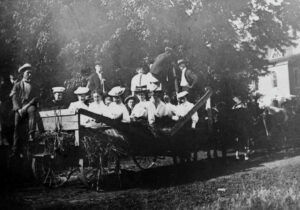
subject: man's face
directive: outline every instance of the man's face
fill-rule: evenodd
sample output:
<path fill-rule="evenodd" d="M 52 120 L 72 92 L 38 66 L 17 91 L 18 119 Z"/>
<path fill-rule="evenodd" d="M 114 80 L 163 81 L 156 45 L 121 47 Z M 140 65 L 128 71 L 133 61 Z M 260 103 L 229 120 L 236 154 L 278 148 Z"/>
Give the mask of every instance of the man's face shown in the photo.
<path fill-rule="evenodd" d="M 139 68 L 138 70 L 137 68 L 137 73 L 140 74 L 144 74 L 144 72 L 143 68 Z"/>
<path fill-rule="evenodd" d="M 186 66 L 184 63 L 181 63 L 179 66 L 180 70 L 184 70 Z"/>
<path fill-rule="evenodd" d="M 28 81 L 31 81 L 32 75 L 32 70 L 28 69 L 29 70 L 25 70 L 23 74 L 23 78 Z"/>
<path fill-rule="evenodd" d="M 62 101 L 63 99 L 63 93 L 61 92 L 58 92 L 54 93 L 54 100 L 57 101 Z"/>
<path fill-rule="evenodd" d="M 99 64 L 96 64 L 95 67 L 96 72 L 99 74 L 103 72 L 103 66 Z"/>

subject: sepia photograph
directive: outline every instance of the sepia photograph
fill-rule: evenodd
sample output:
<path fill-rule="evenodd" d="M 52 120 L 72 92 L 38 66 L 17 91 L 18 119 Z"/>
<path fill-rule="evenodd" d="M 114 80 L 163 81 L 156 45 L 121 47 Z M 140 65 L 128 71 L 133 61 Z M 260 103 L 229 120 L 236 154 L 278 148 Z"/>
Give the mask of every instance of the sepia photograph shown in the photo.
<path fill-rule="evenodd" d="M 0 210 L 36 210 L 163 209 L 222 210 L 233 209 L 300 209 L 300 111 L 300 0 L 0 0 Z"/>

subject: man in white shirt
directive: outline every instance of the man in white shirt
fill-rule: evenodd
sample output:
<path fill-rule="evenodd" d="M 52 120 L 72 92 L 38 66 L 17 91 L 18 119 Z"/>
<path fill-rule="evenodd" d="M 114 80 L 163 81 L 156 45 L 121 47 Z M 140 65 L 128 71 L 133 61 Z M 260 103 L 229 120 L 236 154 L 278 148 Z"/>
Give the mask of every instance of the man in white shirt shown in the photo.
<path fill-rule="evenodd" d="M 185 116 L 194 106 L 194 104 L 190 103 L 187 99 L 188 92 L 186 91 L 181 91 L 183 92 L 178 93 L 177 97 L 179 102 L 179 104 L 176 108 L 176 116 L 175 116 L 171 119 L 177 120 Z M 196 113 L 192 115 L 191 120 L 192 118 L 192 123 L 191 127 L 194 129 L 196 128 L 196 125 L 199 119 L 197 112 Z"/>
<path fill-rule="evenodd" d="M 188 91 L 193 88 L 194 88 L 198 80 L 198 76 L 193 72 L 189 69 L 187 68 L 186 61 L 182 59 L 181 59 L 177 61 L 179 68 L 181 71 L 181 78 L 180 83 L 181 91 Z"/>
<path fill-rule="evenodd" d="M 140 67 L 136 69 L 137 74 L 132 78 L 131 83 L 131 90 L 133 96 L 135 91 L 136 91 L 136 87 L 147 86 L 148 82 L 148 76 L 145 72 L 143 68 Z"/>
<path fill-rule="evenodd" d="M 118 86 L 116 86 L 109 91 L 108 95 L 109 95 L 113 98 L 113 102 L 109 105 L 109 109 L 111 114 L 111 119 L 119 119 L 124 123 L 129 123 L 130 121 L 129 113 L 126 107 L 123 103 L 121 99 L 121 97 L 125 91 L 125 88 Z"/>

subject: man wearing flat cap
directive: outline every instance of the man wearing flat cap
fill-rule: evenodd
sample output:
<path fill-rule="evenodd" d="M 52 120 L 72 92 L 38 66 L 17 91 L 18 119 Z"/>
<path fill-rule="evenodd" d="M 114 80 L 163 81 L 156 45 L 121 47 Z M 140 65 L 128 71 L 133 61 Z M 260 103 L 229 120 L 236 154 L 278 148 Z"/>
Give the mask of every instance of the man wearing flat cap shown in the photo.
<path fill-rule="evenodd" d="M 66 109 L 67 107 L 66 102 L 65 104 L 64 96 L 65 88 L 63 87 L 53 87 L 52 89 L 53 95 L 53 99 L 50 103 L 49 107 L 52 109 Z"/>
<path fill-rule="evenodd" d="M 18 72 L 23 75 L 22 80 L 16 83 L 13 88 L 11 93 L 13 105 L 13 109 L 15 113 L 15 117 L 14 121 L 15 123 L 14 134 L 14 138 L 12 150 L 14 156 L 22 148 L 21 146 L 24 140 L 21 140 L 21 135 L 20 131 L 21 125 L 25 123 L 24 120 L 29 120 L 29 141 L 33 141 L 36 127 L 36 118 L 37 106 L 39 94 L 39 90 L 37 86 L 32 82 L 32 73 L 33 75 L 32 67 L 28 62 L 18 69 Z"/>
<path fill-rule="evenodd" d="M 103 62 L 101 61 L 96 61 L 95 64 L 95 72 L 88 78 L 88 82 L 87 86 L 90 91 L 92 92 L 96 90 L 101 92 L 102 93 L 106 93 L 105 88 L 105 80 L 103 74 Z"/>

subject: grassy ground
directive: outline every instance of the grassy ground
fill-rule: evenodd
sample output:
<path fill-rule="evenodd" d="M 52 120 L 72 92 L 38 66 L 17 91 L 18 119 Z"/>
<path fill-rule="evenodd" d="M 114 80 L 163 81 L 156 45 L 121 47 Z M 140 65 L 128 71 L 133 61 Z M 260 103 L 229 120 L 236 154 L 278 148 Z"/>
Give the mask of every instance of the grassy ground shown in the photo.
<path fill-rule="evenodd" d="M 138 173 L 128 174 L 124 177 L 125 188 L 129 187 L 128 189 L 118 190 L 113 190 L 99 193 L 85 189 L 83 186 L 76 185 L 54 190 L 49 190 L 39 187 L 22 188 L 17 191 L 2 196 L 10 206 L 0 206 L 0 210 L 10 207 L 10 209 L 73 209 L 300 209 L 300 171 L 300 149 L 270 154 L 262 154 L 252 157 L 251 161 L 236 161 L 227 158 L 227 162 L 218 161 L 204 161 L 180 167 L 161 167 Z"/>

